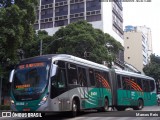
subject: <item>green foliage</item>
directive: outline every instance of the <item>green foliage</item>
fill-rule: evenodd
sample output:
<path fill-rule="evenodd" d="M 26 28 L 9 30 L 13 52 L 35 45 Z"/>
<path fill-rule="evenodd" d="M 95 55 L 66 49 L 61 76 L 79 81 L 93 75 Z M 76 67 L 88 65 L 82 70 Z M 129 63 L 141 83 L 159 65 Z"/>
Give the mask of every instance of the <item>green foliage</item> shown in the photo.
<path fill-rule="evenodd" d="M 14 0 L 15 4 L 11 4 L 11 0 L 0 0 L 0 5 L 2 5 L 2 7 L 0 9 L 0 54 L 0 75 L 4 76 L 3 77 L 3 85 L 6 86 L 8 79 L 10 70 L 14 68 L 13 67 L 19 60 L 19 55 L 18 51 L 21 50 L 25 50 L 25 49 L 30 42 L 34 41 L 34 37 L 35 35 L 34 31 L 33 24 L 35 20 L 35 10 L 34 10 L 37 3 L 36 0 Z"/>
<path fill-rule="evenodd" d="M 97 29 L 94 29 L 91 24 L 90 24 L 85 21 L 77 21 L 79 22 L 72 23 L 65 27 L 63 27 L 56 32 L 50 40 L 48 40 L 48 44 L 49 42 L 51 43 L 47 48 L 46 53 L 55 54 L 55 53 L 62 54 L 69 54 L 86 59 L 99 63 L 102 63 L 102 61 L 106 61 L 110 62 L 114 59 L 115 55 L 120 48 L 120 43 L 116 42 L 116 40 L 107 34 L 104 34 L 101 30 Z M 112 55 L 108 54 L 109 49 L 107 48 L 106 43 L 109 43 L 114 46 Z"/>
<path fill-rule="evenodd" d="M 48 52 L 47 53 L 48 46 L 52 40 L 53 39 L 51 35 L 50 37 L 46 31 L 38 31 L 37 34 L 34 35 L 34 39 L 30 42 L 26 43 L 23 47 L 23 48 L 25 52 L 25 58 L 36 56 L 40 55 L 40 43 L 42 39 L 42 52 L 43 54 L 47 54 Z"/>
<path fill-rule="evenodd" d="M 0 0 L 0 7 L 8 7 L 12 5 L 13 0 Z"/>
<path fill-rule="evenodd" d="M 147 75 L 152 77 L 156 80 L 158 80 L 159 79 L 160 81 L 160 57 L 156 56 L 153 54 L 150 56 L 151 60 L 150 63 L 146 65 L 143 69 L 144 73 Z"/>
<path fill-rule="evenodd" d="M 1 58 L 5 61 L 8 58 L 14 62 L 18 60 L 16 58 L 17 54 L 16 51 L 18 48 L 18 47 L 22 42 L 22 36 L 24 32 L 24 30 L 21 24 L 22 19 L 24 15 L 24 12 L 20 10 L 18 6 L 14 5 L 10 6 L 12 7 L 2 8 L 1 7 L 0 16 L 0 37 L 0 46 L 2 49 L 2 51 L 0 53 Z"/>

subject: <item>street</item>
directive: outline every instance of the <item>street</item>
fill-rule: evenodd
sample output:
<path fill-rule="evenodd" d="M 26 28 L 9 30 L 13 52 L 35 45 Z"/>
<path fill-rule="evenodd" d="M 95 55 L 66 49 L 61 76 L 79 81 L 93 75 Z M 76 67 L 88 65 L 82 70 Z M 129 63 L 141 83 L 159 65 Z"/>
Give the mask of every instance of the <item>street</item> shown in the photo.
<path fill-rule="evenodd" d="M 85 119 L 90 120 L 131 120 L 136 118 L 138 120 L 159 120 L 160 118 L 160 107 L 158 106 L 152 106 L 150 107 L 144 107 L 143 110 L 135 111 L 134 111 L 130 108 L 129 108 L 124 111 L 114 111 L 102 112 L 98 112 L 94 110 L 92 110 L 86 111 L 75 118 L 71 118 L 68 113 L 54 114 L 56 113 L 47 113 L 44 117 L 36 118 L 27 118 L 27 120 L 31 120 L 48 119 L 53 119 L 53 118 L 58 120 L 58 119 L 75 120 L 81 120 Z M 26 118 L 18 117 L 14 117 L 13 120 L 26 120 Z M 9 120 L 12 118 L 7 117 L 5 118 L 0 118 L 0 120 Z"/>

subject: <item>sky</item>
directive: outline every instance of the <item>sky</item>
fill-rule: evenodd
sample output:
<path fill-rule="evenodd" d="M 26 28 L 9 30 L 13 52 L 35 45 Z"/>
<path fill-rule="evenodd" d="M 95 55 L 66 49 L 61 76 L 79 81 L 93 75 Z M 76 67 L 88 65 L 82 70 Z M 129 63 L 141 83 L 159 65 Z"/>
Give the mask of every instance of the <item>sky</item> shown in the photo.
<path fill-rule="evenodd" d="M 144 1 L 152 1 L 150 2 L 137 2 L 134 0 L 135 2 L 122 2 L 123 7 L 123 11 L 124 27 L 127 25 L 138 26 L 145 26 L 151 29 L 152 35 L 152 42 L 153 52 L 156 55 L 160 56 L 160 0 L 141 0 Z"/>

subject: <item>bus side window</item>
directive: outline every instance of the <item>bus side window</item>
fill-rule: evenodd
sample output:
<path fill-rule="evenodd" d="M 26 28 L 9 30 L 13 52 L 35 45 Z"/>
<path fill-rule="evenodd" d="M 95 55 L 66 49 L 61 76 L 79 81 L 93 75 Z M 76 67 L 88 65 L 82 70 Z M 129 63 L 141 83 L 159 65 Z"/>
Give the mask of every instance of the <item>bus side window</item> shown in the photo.
<path fill-rule="evenodd" d="M 57 67 L 64 68 L 65 68 L 65 62 L 63 61 L 55 61 L 55 65 L 56 64 L 59 66 Z"/>
<path fill-rule="evenodd" d="M 150 90 L 151 92 L 154 91 L 155 87 L 154 81 L 152 80 L 150 80 Z"/>
<path fill-rule="evenodd" d="M 144 79 L 143 82 L 143 88 L 144 92 L 149 92 L 150 91 L 149 88 L 149 81 Z"/>
<path fill-rule="evenodd" d="M 66 87 L 65 80 L 66 82 L 66 77 L 65 70 L 63 69 L 59 69 L 58 72 L 57 81 L 58 79 L 58 88 L 65 88 Z"/>
<path fill-rule="evenodd" d="M 96 87 L 101 87 L 101 80 L 102 80 L 101 76 L 101 72 L 97 71 L 95 71 L 95 75 L 96 83 Z"/>
<path fill-rule="evenodd" d="M 76 65 L 68 63 L 67 71 L 68 75 L 68 83 L 70 84 L 77 85 L 78 83 L 77 69 Z"/>
<path fill-rule="evenodd" d="M 89 76 L 90 84 L 91 86 L 95 86 L 95 81 L 94 74 L 94 70 L 90 68 L 89 71 Z"/>
<path fill-rule="evenodd" d="M 117 75 L 118 87 L 120 90 L 122 88 L 120 75 Z"/>
<path fill-rule="evenodd" d="M 122 82 L 124 91 L 125 90 L 130 90 L 129 77 L 123 76 L 122 77 Z"/>
<path fill-rule="evenodd" d="M 78 75 L 80 86 L 85 87 L 87 86 L 87 82 L 86 69 L 84 68 L 78 67 Z"/>
<path fill-rule="evenodd" d="M 137 81 L 135 77 L 131 77 L 130 79 L 132 83 L 131 84 L 131 88 L 130 86 L 131 90 L 135 90 L 136 92 L 137 88 L 135 88 L 135 86 L 137 82 L 135 81 Z"/>
<path fill-rule="evenodd" d="M 137 83 L 139 87 L 143 90 L 142 85 L 142 79 L 141 78 L 137 78 Z"/>
<path fill-rule="evenodd" d="M 106 81 L 109 86 L 110 89 L 110 84 L 109 77 L 109 73 L 107 72 L 103 72 L 103 77 L 105 81 Z"/>

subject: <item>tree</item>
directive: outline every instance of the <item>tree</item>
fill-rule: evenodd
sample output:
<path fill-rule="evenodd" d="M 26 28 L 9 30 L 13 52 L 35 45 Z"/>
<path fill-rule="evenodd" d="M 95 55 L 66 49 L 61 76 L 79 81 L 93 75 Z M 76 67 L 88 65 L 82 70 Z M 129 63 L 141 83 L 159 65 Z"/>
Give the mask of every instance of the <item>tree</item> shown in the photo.
<path fill-rule="evenodd" d="M 6 62 L 8 58 L 9 62 L 9 64 L 7 65 L 14 64 L 18 61 L 19 56 L 18 58 L 17 52 L 19 49 L 23 49 L 26 43 L 33 41 L 34 37 L 34 30 L 33 26 L 35 19 L 35 10 L 34 10 L 37 3 L 37 1 L 35 0 L 27 0 L 23 1 L 19 0 L 14 0 L 14 4 L 13 5 L 13 0 L 2 0 L 0 3 L 0 4 L 4 6 L 0 8 L 0 49 L 1 47 L 0 57 L 2 58 L 0 61 Z"/>
<path fill-rule="evenodd" d="M 38 31 L 37 34 L 34 35 L 34 39 L 30 42 L 26 43 L 23 48 L 25 52 L 25 58 L 36 56 L 40 55 L 40 43 L 42 40 L 42 54 L 48 54 L 47 50 L 48 46 L 52 40 L 53 38 L 51 35 L 50 37 L 46 31 Z"/>
<path fill-rule="evenodd" d="M 14 3 L 13 0 L 1 0 L 0 3 L 0 50 L 0 75 L 3 76 L 3 88 L 7 88 L 6 85 L 7 85 L 9 73 L 12 68 L 13 70 L 13 66 L 19 61 L 19 54 L 18 52 L 22 51 L 25 44 L 30 42 L 33 41 L 35 33 L 34 32 L 33 26 L 35 19 L 35 11 L 36 1 L 38 0 L 14 0 Z"/>
<path fill-rule="evenodd" d="M 94 29 L 91 24 L 90 24 L 85 21 L 77 21 L 79 22 L 72 23 L 68 25 L 65 27 L 63 27 L 56 32 L 53 36 L 53 38 L 51 42 L 52 43 L 48 49 L 47 52 L 50 53 L 56 53 L 69 54 L 86 59 L 99 63 L 102 63 L 102 61 L 111 61 L 113 56 L 111 56 L 108 54 L 108 50 L 106 45 L 105 44 L 110 41 L 107 36 L 107 34 L 104 34 L 101 30 L 97 29 Z M 110 42 L 113 46 L 115 45 Z M 112 38 L 112 40 L 116 40 L 114 39 Z"/>
<path fill-rule="evenodd" d="M 146 65 L 143 69 L 144 73 L 149 76 L 153 77 L 156 81 L 160 80 L 160 57 L 156 56 L 153 54 L 150 56 L 151 60 L 150 63 Z"/>
<path fill-rule="evenodd" d="M 7 59 L 10 59 L 10 62 L 13 63 L 18 60 L 17 59 L 16 57 L 17 55 L 17 50 L 19 46 L 22 42 L 22 36 L 24 32 L 24 30 L 21 24 L 22 19 L 25 13 L 19 9 L 19 7 L 15 5 L 10 6 L 12 7 L 2 8 L 1 7 L 0 16 L 0 37 L 0 46 L 2 50 L 0 53 L 1 61 L 7 61 Z"/>

